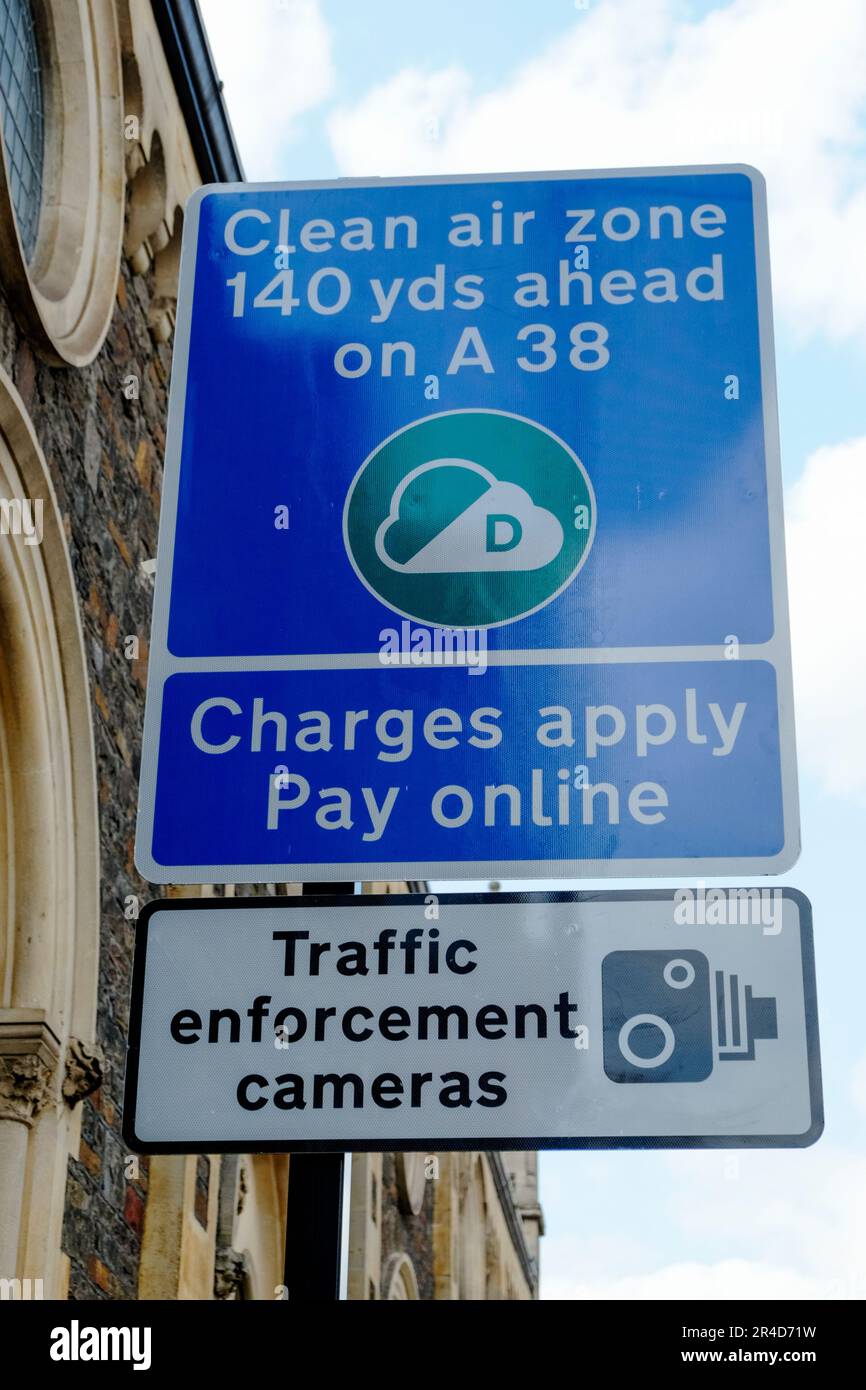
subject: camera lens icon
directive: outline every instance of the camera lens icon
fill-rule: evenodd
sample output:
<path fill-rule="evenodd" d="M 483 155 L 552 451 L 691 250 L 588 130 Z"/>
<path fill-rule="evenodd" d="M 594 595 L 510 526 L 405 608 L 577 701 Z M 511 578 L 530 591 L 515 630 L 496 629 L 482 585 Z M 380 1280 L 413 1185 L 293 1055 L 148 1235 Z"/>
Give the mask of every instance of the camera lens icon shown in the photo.
<path fill-rule="evenodd" d="M 634 1015 L 623 1024 L 619 1031 L 618 1044 L 622 1056 L 636 1069 L 651 1070 L 666 1064 L 673 1054 L 676 1046 L 675 1034 L 669 1022 L 658 1014 L 643 1013 Z M 669 960 L 664 967 L 663 976 L 665 983 L 673 989 L 689 989 L 697 977 L 695 968 L 691 961 L 680 956 Z M 634 1031 L 639 1029 L 646 1033 L 654 1028 L 661 1038 L 660 1050 L 654 1055 L 635 1052 L 631 1047 L 630 1041 Z"/>
<path fill-rule="evenodd" d="M 713 1067 L 713 1030 L 708 959 L 701 951 L 686 950 L 678 951 L 621 951 L 610 953 L 602 962 L 603 1043 L 605 1072 L 615 1082 L 670 1082 L 701 1081 L 710 1075 Z"/>
<path fill-rule="evenodd" d="M 639 1014 L 634 1016 L 624 1024 L 620 1030 L 618 1041 L 619 1049 L 625 1059 L 636 1068 L 653 1069 L 666 1063 L 673 1053 L 675 1046 L 675 1038 L 672 1028 L 665 1020 L 654 1014 Z M 661 1034 L 662 1042 L 661 1050 L 654 1056 L 637 1054 L 630 1048 L 630 1040 L 633 1030 L 638 1029 L 654 1028 Z"/>
<path fill-rule="evenodd" d="M 774 997 L 755 997 L 750 986 L 737 975 L 715 970 L 712 997 L 708 957 L 698 950 L 658 951 L 613 951 L 602 961 L 603 1052 L 605 1073 L 614 1082 L 695 1082 L 707 1079 L 717 1061 L 755 1061 L 757 1040 L 778 1038 L 776 1003 Z"/>

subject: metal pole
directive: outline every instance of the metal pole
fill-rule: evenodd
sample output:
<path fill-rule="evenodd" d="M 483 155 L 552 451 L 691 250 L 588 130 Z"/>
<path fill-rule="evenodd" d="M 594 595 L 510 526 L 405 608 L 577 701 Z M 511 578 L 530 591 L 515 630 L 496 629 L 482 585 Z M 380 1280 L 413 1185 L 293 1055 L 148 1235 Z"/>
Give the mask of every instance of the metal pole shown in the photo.
<path fill-rule="evenodd" d="M 342 1242 L 344 1153 L 296 1153 L 291 1156 L 289 1178 L 284 1282 L 289 1301 L 338 1301 L 340 1294 L 340 1273 Z"/>
<path fill-rule="evenodd" d="M 287 1207 L 284 1281 L 289 1301 L 339 1301 L 341 1294 L 341 1258 L 343 1251 L 344 1186 L 346 1171 L 345 1154 L 341 1153 L 293 1153 L 290 1159 Z M 354 883 L 313 883 L 302 886 L 304 896 L 354 893 Z"/>

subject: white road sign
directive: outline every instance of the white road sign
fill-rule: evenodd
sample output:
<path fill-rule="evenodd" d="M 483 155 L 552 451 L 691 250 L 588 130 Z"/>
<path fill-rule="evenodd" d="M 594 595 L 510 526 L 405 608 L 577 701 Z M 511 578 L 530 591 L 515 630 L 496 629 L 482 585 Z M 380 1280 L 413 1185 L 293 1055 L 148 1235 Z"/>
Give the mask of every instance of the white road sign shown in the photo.
<path fill-rule="evenodd" d="M 461 894 L 438 896 L 159 901 L 146 907 L 138 927 L 124 1122 L 126 1141 L 138 1151 L 414 1150 L 470 1148 L 805 1146 L 817 1140 L 823 1124 L 809 903 L 794 889 L 757 888 L 604 893 Z"/>

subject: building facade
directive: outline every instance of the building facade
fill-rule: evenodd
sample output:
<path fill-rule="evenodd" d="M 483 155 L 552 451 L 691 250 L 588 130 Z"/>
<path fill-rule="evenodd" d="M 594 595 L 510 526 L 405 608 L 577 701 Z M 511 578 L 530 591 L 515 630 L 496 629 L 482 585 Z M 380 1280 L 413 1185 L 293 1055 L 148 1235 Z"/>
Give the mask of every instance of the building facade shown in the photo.
<path fill-rule="evenodd" d="M 139 878 L 133 863 L 133 839 L 169 377 L 184 204 L 197 185 L 243 177 L 195 0 L 1 0 L 0 103 L 3 130 L 0 181 L 0 1294 L 85 1299 L 280 1298 L 290 1157 L 282 1155 L 136 1157 L 125 1150 L 120 1122 L 135 921 L 140 905 L 158 893 Z M 536 1296 L 540 1226 L 535 1155 L 478 1153 L 358 1155 L 352 1164 L 348 1291 L 353 1299 L 526 1299 Z M 262 885 L 242 892 L 301 892 L 299 885 Z M 221 896 L 235 890 L 206 887 L 172 891 Z"/>

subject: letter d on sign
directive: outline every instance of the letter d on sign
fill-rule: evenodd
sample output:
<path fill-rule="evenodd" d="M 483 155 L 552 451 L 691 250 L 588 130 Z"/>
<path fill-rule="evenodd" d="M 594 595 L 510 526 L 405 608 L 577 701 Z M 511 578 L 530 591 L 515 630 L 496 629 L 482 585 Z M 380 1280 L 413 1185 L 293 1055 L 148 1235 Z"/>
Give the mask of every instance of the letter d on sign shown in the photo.
<path fill-rule="evenodd" d="M 486 551 L 491 552 L 500 552 L 509 551 L 519 544 L 523 534 L 521 524 L 516 517 L 505 514 L 490 514 L 486 516 Z M 508 527 L 508 532 L 503 536 L 502 528 Z"/>

